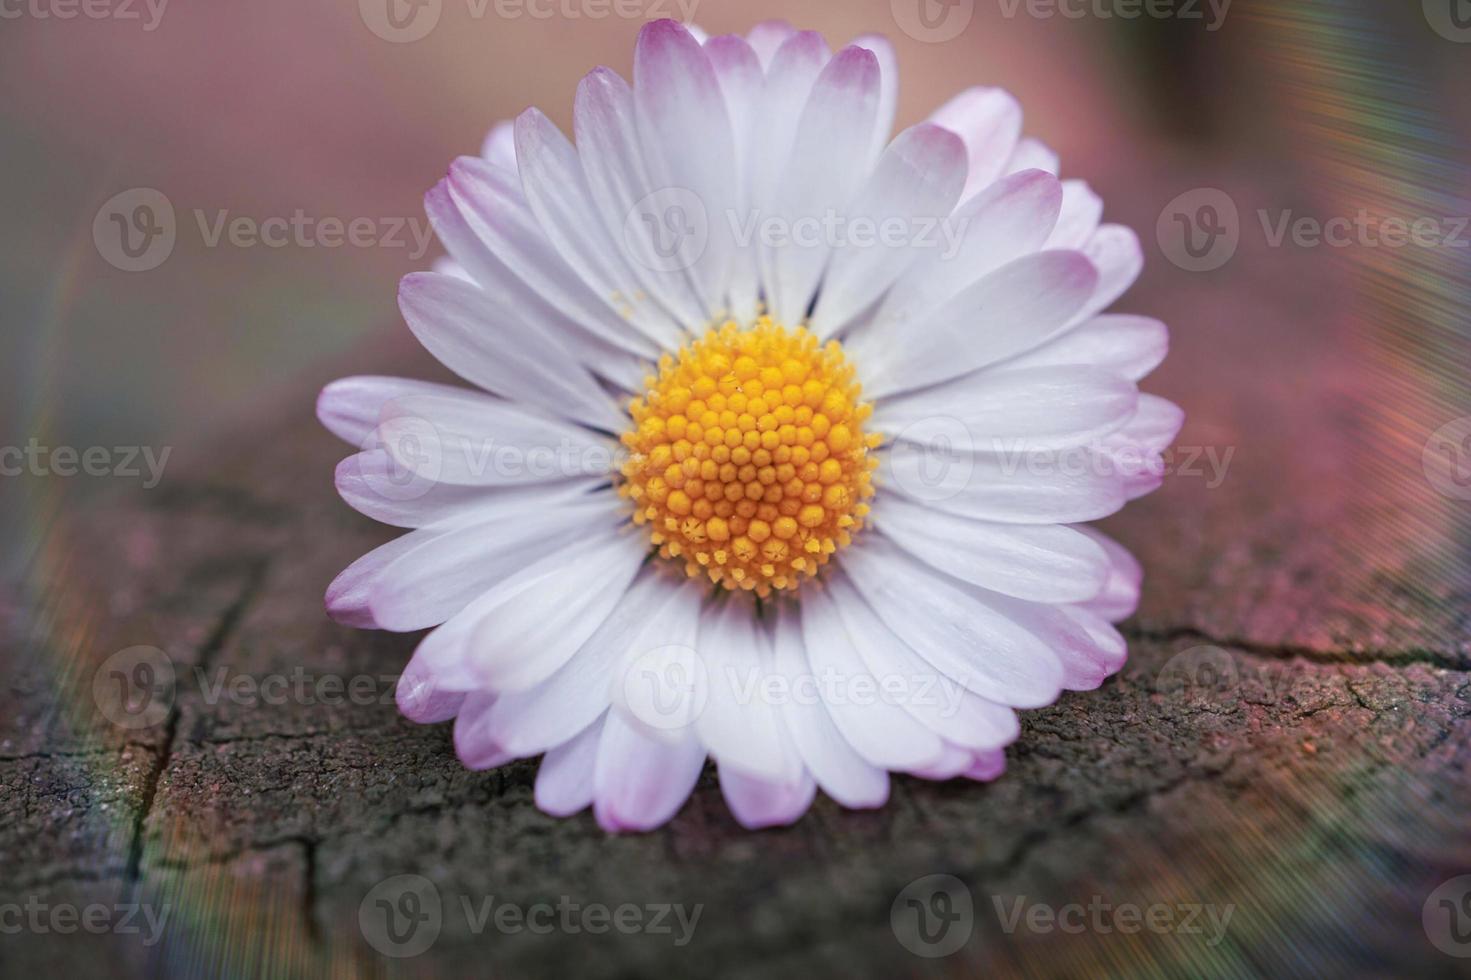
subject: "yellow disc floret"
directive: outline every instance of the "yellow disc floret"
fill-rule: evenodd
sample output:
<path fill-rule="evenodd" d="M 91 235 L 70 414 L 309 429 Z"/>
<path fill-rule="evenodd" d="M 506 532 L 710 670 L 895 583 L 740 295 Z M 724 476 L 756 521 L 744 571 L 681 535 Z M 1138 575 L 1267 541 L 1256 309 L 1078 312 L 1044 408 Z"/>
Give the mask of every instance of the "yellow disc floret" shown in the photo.
<path fill-rule="evenodd" d="M 871 453 L 880 437 L 862 432 L 873 406 L 862 402 L 854 371 L 836 340 L 823 345 L 806 328 L 787 329 L 764 316 L 748 329 L 729 322 L 660 360 L 657 377 L 648 377 L 646 394 L 630 403 L 633 427 L 621 437 L 630 454 L 622 469 L 620 492 L 634 504 L 634 521 L 649 528 L 652 541 L 663 557 L 683 561 L 689 575 L 767 596 L 774 589 L 793 589 L 813 574 L 863 526 L 873 492 L 871 473 L 878 463 Z"/>

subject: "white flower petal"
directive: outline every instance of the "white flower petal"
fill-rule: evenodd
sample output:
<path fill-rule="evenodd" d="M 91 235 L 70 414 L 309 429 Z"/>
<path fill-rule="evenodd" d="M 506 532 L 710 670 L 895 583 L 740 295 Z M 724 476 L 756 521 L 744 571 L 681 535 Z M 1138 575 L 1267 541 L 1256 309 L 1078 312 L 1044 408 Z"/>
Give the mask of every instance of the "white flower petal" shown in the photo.
<path fill-rule="evenodd" d="M 1165 449 L 1174 441 L 1183 425 L 1185 418 L 1183 410 L 1173 403 L 1157 395 L 1141 394 L 1135 415 L 1117 434 L 1120 438 L 1156 451 Z"/>
<path fill-rule="evenodd" d="M 1106 676 L 1116 672 L 1122 666 L 1127 654 L 1126 643 L 1120 634 L 1100 618 L 1075 607 L 1029 602 L 994 593 L 981 595 L 986 604 L 1035 637 L 1051 651 L 1063 667 L 1062 686 L 1071 690 L 1095 689 Z"/>
<path fill-rule="evenodd" d="M 614 610 L 647 554 L 647 541 L 638 534 L 614 532 L 593 535 L 553 552 L 514 577 L 500 583 L 425 638 L 416 652 L 444 688 L 504 692 L 524 690 L 546 679 L 572 657 Z"/>
<path fill-rule="evenodd" d="M 695 643 L 699 604 L 693 590 L 670 588 L 671 582 L 652 567 L 641 574 L 608 617 L 576 654 L 543 682 L 526 690 L 502 694 L 485 720 L 490 736 L 519 758 L 534 755 L 560 743 L 605 712 L 617 694 L 629 659 L 655 646 L 678 643 L 691 645 Z"/>
<path fill-rule="evenodd" d="M 834 724 L 856 753 L 871 765 L 888 770 L 905 770 L 933 764 L 942 754 L 941 740 L 935 734 L 902 708 L 882 701 L 861 705 L 849 697 L 827 701 L 827 708 Z M 814 589 L 804 594 L 801 601 L 801 626 L 810 672 L 816 678 L 838 678 L 849 687 L 877 689 L 878 684 L 859 655 L 830 595 Z M 820 684 L 819 691 L 826 695 L 826 690 Z"/>
<path fill-rule="evenodd" d="M 640 141 L 649 175 L 655 188 L 687 191 L 702 204 L 707 216 L 708 237 L 701 254 L 694 258 L 689 270 L 706 316 L 712 319 L 726 312 L 734 250 L 733 239 L 725 216 L 739 205 L 734 134 L 719 83 L 706 53 L 681 25 L 668 20 L 650 23 L 641 30 L 635 49 L 634 96 Z"/>
<path fill-rule="evenodd" d="M 1096 292 L 1077 317 L 1078 321 L 1085 320 L 1108 308 L 1134 284 L 1143 269 L 1143 253 L 1136 233 L 1125 226 L 1110 224 L 1099 227 L 1083 250 L 1098 272 Z"/>
<path fill-rule="evenodd" d="M 910 714 L 945 741 L 972 750 L 993 749 L 1013 742 L 1019 733 L 1019 723 L 1014 710 L 973 693 L 965 685 L 965 678 L 945 676 L 901 640 L 880 618 L 846 578 L 836 577 L 832 585 L 834 603 L 863 661 L 884 690 Z"/>
<path fill-rule="evenodd" d="M 877 158 L 888 142 L 893 131 L 897 110 L 899 83 L 897 56 L 893 45 L 886 37 L 876 34 L 867 34 L 854 39 L 853 44 L 872 52 L 877 60 L 880 72 L 880 95 L 871 158 Z"/>
<path fill-rule="evenodd" d="M 657 738 L 645 733 L 615 712 L 608 715 L 599 747 L 594 778 L 595 789 L 594 810 L 599 825 L 608 832 L 652 830 L 668 821 L 683 805 L 698 781 L 706 759 L 705 749 L 692 732 L 686 731 L 673 738 Z"/>
<path fill-rule="evenodd" d="M 1100 594 L 1080 606 L 1110 623 L 1117 623 L 1133 615 L 1138 607 L 1143 571 L 1139 563 L 1129 551 L 1111 537 L 1091 527 L 1084 525 L 1075 528 L 1091 538 L 1105 550 L 1110 562 L 1110 573 Z"/>
<path fill-rule="evenodd" d="M 844 48 L 828 63 L 815 82 L 800 120 L 789 160 L 782 173 L 772 215 L 786 224 L 787 240 L 769 252 L 771 263 L 765 284 L 768 304 L 777 322 L 793 324 L 804 320 L 833 247 L 826 229 L 829 216 L 844 214 L 870 172 L 880 92 L 880 72 L 874 53 L 858 46 Z"/>
<path fill-rule="evenodd" d="M 385 404 L 377 438 L 384 451 L 406 471 L 435 482 L 455 486 L 501 487 L 553 483 L 584 477 L 608 477 L 614 468 L 616 448 L 611 440 L 569 423 L 535 414 L 528 408 L 468 392 L 455 395 L 409 395 Z"/>
<path fill-rule="evenodd" d="M 595 767 L 604 723 L 599 719 L 571 740 L 547 752 L 540 765 L 536 779 L 534 792 L 537 808 L 554 817 L 568 817 L 585 809 L 593 803 Z"/>
<path fill-rule="evenodd" d="M 1003 266 L 1039 250 L 1055 224 L 1062 197 L 1061 187 L 1053 176 L 1035 170 L 1003 178 L 961 206 L 944 222 L 945 247 L 925 250 L 888 293 L 873 321 L 857 338 L 850 353 L 860 361 L 880 359 L 903 343 L 908 332 L 923 328 L 926 318 L 967 288 Z"/>
<path fill-rule="evenodd" d="M 1015 597 L 1040 602 L 1078 602 L 1092 599 L 1102 591 L 1111 567 L 1103 548 L 1085 535 L 1061 525 L 1023 525 L 991 523 L 945 513 L 893 494 L 875 502 L 874 527 L 916 558 L 971 584 Z"/>
<path fill-rule="evenodd" d="M 1069 672 L 1065 685 L 1071 690 L 1091 690 L 1102 684 L 1103 680 L 1119 671 L 1127 658 L 1127 640 L 1105 617 L 1099 615 L 1086 605 L 1068 605 L 1060 607 L 1062 612 L 1085 630 L 1092 642 L 1090 646 L 1077 648 L 1081 656 L 1076 667 L 1070 666 L 1067 655 L 1062 657 Z M 1091 669 L 1081 661 L 1085 659 L 1091 662 Z"/>
<path fill-rule="evenodd" d="M 1021 138 L 1004 172 L 1010 174 L 1031 169 L 1041 170 L 1054 175 L 1060 174 L 1060 163 L 1058 155 L 1042 142 L 1034 138 Z"/>
<path fill-rule="evenodd" d="M 543 498 L 528 506 L 499 508 L 489 520 L 457 527 L 452 533 L 429 540 L 388 564 L 377 576 L 368 602 L 374 619 L 383 630 L 406 632 L 429 628 L 445 622 L 495 585 L 515 575 L 542 555 L 621 519 L 611 497 L 579 497 L 556 505 Z"/>
<path fill-rule="evenodd" d="M 480 736 L 479 718 L 490 708 L 494 701 L 494 695 L 478 692 L 474 692 L 467 695 L 455 720 L 453 737 L 456 755 L 466 768 L 476 771 L 494 769 L 512 761 L 512 757 L 498 746 Z"/>
<path fill-rule="evenodd" d="M 339 624 L 368 630 L 379 628 L 369 606 L 372 589 L 384 569 L 400 557 L 427 542 L 434 540 L 450 532 L 442 529 L 413 532 L 396 538 L 360 557 L 339 574 L 329 586 L 325 598 L 327 612 Z"/>
<path fill-rule="evenodd" d="M 875 430 L 897 436 L 910 427 L 940 417 L 959 420 L 972 432 L 975 448 L 986 451 L 1042 450 L 1081 446 L 1119 429 L 1134 416 L 1139 396 L 1136 386 L 1125 378 L 1092 367 L 1076 366 L 1013 368 L 1009 363 L 906 396 L 882 401 L 874 417 Z"/>
<path fill-rule="evenodd" d="M 872 608 L 894 633 L 937 669 L 988 700 L 1013 707 L 1039 707 L 1052 702 L 1061 688 L 1063 669 L 1055 654 L 1043 643 L 968 587 L 949 579 L 879 538 L 870 538 L 846 550 L 842 566 Z"/>
<path fill-rule="evenodd" d="M 480 511 L 469 512 L 462 521 L 420 528 L 379 547 L 356 561 L 327 587 L 327 611 L 341 623 L 371 630 L 415 630 L 442 623 L 482 591 L 476 587 L 489 569 L 502 568 L 506 561 L 493 549 L 487 549 L 484 535 L 529 522 L 542 528 L 579 527 L 586 522 L 615 520 L 619 504 L 613 494 L 519 493 L 498 490 Z M 424 585 L 433 596 L 414 596 L 426 604 L 424 610 L 381 608 L 385 583 L 404 587 L 423 574 L 432 580 Z M 454 577 L 449 587 L 437 580 L 439 572 Z M 455 537 L 465 536 L 476 545 L 466 548 Z M 405 614 L 423 625 L 401 625 Z M 474 581 L 467 587 L 461 577 Z"/>
<path fill-rule="evenodd" d="M 1033 350 L 997 366 L 997 370 L 1068 365 L 1089 365 L 1136 382 L 1150 373 L 1162 362 L 1168 351 L 1168 329 L 1160 321 L 1147 317 L 1113 314 L 1103 314 L 1086 321 Z"/>
<path fill-rule="evenodd" d="M 966 778 L 982 782 L 988 782 L 998 778 L 1004 773 L 1006 766 L 1005 754 L 1003 750 L 995 750 L 987 752 L 977 753 L 973 759 L 971 768 L 964 774 Z"/>
<path fill-rule="evenodd" d="M 751 209 L 748 214 L 738 215 L 745 225 L 758 220 L 785 218 L 780 209 L 786 192 L 787 170 L 803 114 L 815 83 L 830 59 L 831 52 L 821 35 L 814 32 L 800 32 L 789 35 L 775 53 L 768 66 L 756 118 L 760 134 L 760 151 L 753 155 L 749 186 Z M 777 250 L 751 231 L 764 293 L 769 308 L 775 291 Z"/>
<path fill-rule="evenodd" d="M 399 679 L 396 689 L 396 702 L 401 713 L 412 721 L 421 724 L 434 724 L 450 720 L 458 715 L 466 699 L 465 692 L 441 690 L 436 684 L 432 673 L 422 662 L 411 659 Z"/>
<path fill-rule="evenodd" d="M 714 38 L 704 46 L 719 81 L 735 135 L 737 174 L 737 215 L 749 215 L 753 208 L 753 166 L 758 154 L 765 152 L 764 121 L 759 114 L 764 78 L 760 60 L 746 41 L 732 34 Z M 730 312 L 739 322 L 750 322 L 757 315 L 760 297 L 760 280 L 756 242 L 737 242 L 731 273 Z"/>
<path fill-rule="evenodd" d="M 864 385 L 868 396 L 878 398 L 948 380 L 1034 348 L 1073 322 L 1093 294 L 1099 277 L 1091 262 L 1080 252 L 1058 251 L 1037 253 L 1018 259 L 969 287 L 901 335 Z"/>
<path fill-rule="evenodd" d="M 682 327 L 645 294 L 634 271 L 596 209 L 577 149 L 545 115 L 533 108 L 525 111 L 516 121 L 517 151 L 523 188 L 527 201 L 549 240 L 581 278 L 635 328 L 664 349 L 678 345 Z"/>
<path fill-rule="evenodd" d="M 885 492 L 898 493 L 941 510 L 981 520 L 1021 524 L 1075 523 L 1100 519 L 1118 511 L 1125 501 L 1122 479 L 1113 466 L 1097 461 L 1089 451 L 1075 450 L 1035 454 L 971 452 L 944 445 L 929 445 L 902 439 L 881 452 L 880 479 Z"/>
<path fill-rule="evenodd" d="M 574 127 L 577 149 L 588 190 L 610 238 L 622 249 L 628 266 L 651 295 L 683 326 L 700 323 L 705 315 L 694 288 L 684 269 L 667 269 L 649 259 L 658 255 L 650 228 L 631 217 L 640 214 L 640 205 L 657 191 L 642 160 L 633 91 L 624 79 L 610 69 L 600 66 L 581 80 L 574 103 Z"/>
<path fill-rule="evenodd" d="M 451 261 L 469 280 L 480 284 L 495 295 L 505 297 L 509 308 L 514 310 L 516 321 L 528 329 L 555 337 L 558 344 L 579 363 L 632 392 L 644 378 L 640 361 L 651 359 L 658 351 L 644 336 L 598 317 L 584 325 L 553 304 L 502 262 L 471 226 L 451 194 L 448 178 L 425 194 L 425 207 L 436 234 L 451 254 Z M 513 186 L 515 175 L 504 175 L 502 184 Z"/>
<path fill-rule="evenodd" d="M 456 394 L 460 390 L 447 385 L 401 378 L 374 376 L 357 376 L 337 380 L 324 387 L 317 402 L 317 417 L 330 432 L 359 449 L 371 448 L 371 440 L 379 424 L 383 405 L 396 397 L 413 394 Z"/>
<path fill-rule="evenodd" d="M 931 765 L 910 771 L 911 775 L 933 781 L 947 781 L 962 775 L 973 765 L 973 752 L 947 741 L 944 746 L 944 753 L 941 758 Z"/>
<path fill-rule="evenodd" d="M 830 338 L 884 294 L 924 252 L 945 246 L 940 230 L 955 204 L 964 181 L 966 163 L 964 146 L 952 132 L 931 124 L 921 124 L 900 134 L 881 156 L 873 173 L 847 210 L 850 222 L 861 220 L 880 230 L 897 221 L 905 234 L 893 244 L 880 237 L 874 243 L 846 243 L 835 248 L 809 328 L 821 338 Z"/>
<path fill-rule="evenodd" d="M 797 31 L 789 23 L 779 20 L 769 20 L 756 24 L 748 34 L 748 42 L 758 57 L 763 70 L 768 70 L 780 47 Z"/>
<path fill-rule="evenodd" d="M 487 252 L 534 292 L 583 329 L 608 344 L 643 357 L 658 351 L 655 344 L 621 318 L 609 298 L 595 293 L 566 262 L 549 241 L 525 199 L 519 177 L 477 158 L 461 157 L 451 166 L 437 210 L 444 216 L 451 208 Z M 460 259 L 479 281 L 484 273 L 475 265 Z M 437 225 L 453 226 L 442 216 Z"/>
<path fill-rule="evenodd" d="M 450 276 L 470 282 L 475 282 L 474 277 L 457 261 L 449 256 L 441 256 L 432 263 L 431 270 L 442 275 Z"/>
<path fill-rule="evenodd" d="M 760 695 L 767 678 L 773 674 L 773 658 L 766 635 L 757 627 L 754 604 L 748 595 L 728 595 L 708 604 L 701 617 L 697 650 L 704 669 L 709 698 L 694 724 L 702 743 L 722 768 L 729 766 L 751 775 L 787 784 L 798 781 L 802 767 L 794 747 L 789 743 L 774 705 Z"/>
<path fill-rule="evenodd" d="M 513 298 L 457 278 L 431 273 L 406 275 L 400 284 L 399 303 L 407 324 L 426 349 L 456 374 L 475 385 L 506 398 L 536 406 L 546 412 L 609 431 L 620 431 L 627 417 L 586 371 L 564 352 L 553 335 L 518 317 Z"/>
<path fill-rule="evenodd" d="M 536 494 L 548 505 L 562 498 L 598 492 L 607 485 L 605 476 L 581 477 L 560 482 L 491 488 L 442 484 L 408 470 L 393 460 L 386 451 L 378 449 L 351 456 L 341 462 L 336 470 L 336 486 L 340 495 L 355 510 L 377 521 L 403 528 L 451 527 L 493 516 L 497 509 L 522 496 Z M 617 504 L 610 499 L 610 510 Z"/>
<path fill-rule="evenodd" d="M 515 172 L 517 168 L 516 148 L 513 121 L 500 121 L 491 128 L 483 142 L 481 154 L 489 163 L 511 172 Z"/>
<path fill-rule="evenodd" d="M 811 775 L 804 771 L 796 782 L 780 783 L 748 776 L 729 766 L 721 765 L 719 769 L 720 788 L 733 816 L 745 829 L 755 830 L 792 824 L 808 810 L 815 796 L 816 785 Z"/>
<path fill-rule="evenodd" d="M 1111 464 L 1123 479 L 1126 496 L 1131 500 L 1150 493 L 1162 483 L 1166 465 L 1162 454 L 1174 441 L 1184 421 L 1184 413 L 1179 407 L 1161 397 L 1141 394 L 1137 412 L 1125 425 L 1101 440 L 1100 454 L 1104 462 Z"/>
<path fill-rule="evenodd" d="M 1057 222 L 1045 247 L 1068 249 L 1083 248 L 1098 229 L 1103 210 L 1102 200 L 1094 193 L 1086 182 L 1079 180 L 1062 181 L 1062 200 Z"/>
<path fill-rule="evenodd" d="M 804 764 L 824 793 L 847 808 L 863 809 L 881 807 L 888 800 L 889 782 L 887 771 L 864 760 L 853 748 L 835 725 L 825 705 L 800 698 L 792 698 L 784 706 L 783 716 L 789 734 Z M 782 604 L 773 633 L 773 646 L 777 671 L 793 689 L 802 677 L 812 676 L 801 632 L 800 619 L 794 606 Z"/>
<path fill-rule="evenodd" d="M 968 198 L 989 185 L 1002 175 L 1016 148 L 1022 127 L 1022 109 L 1010 94 L 1000 89 L 975 87 L 961 92 L 932 114 L 930 120 L 953 131 L 965 141 L 970 161 L 970 172 L 962 198 Z"/>

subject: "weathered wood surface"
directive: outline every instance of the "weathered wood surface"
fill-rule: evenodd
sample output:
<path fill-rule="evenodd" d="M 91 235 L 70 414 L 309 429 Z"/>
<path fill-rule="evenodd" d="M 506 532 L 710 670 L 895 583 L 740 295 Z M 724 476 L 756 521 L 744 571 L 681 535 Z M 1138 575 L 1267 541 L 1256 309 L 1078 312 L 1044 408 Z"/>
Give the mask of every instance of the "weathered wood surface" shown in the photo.
<path fill-rule="evenodd" d="M 1179 443 L 1234 452 L 1222 483 L 1184 473 L 1106 525 L 1143 559 L 1148 575 L 1127 669 L 1102 689 L 1027 715 L 1006 776 L 992 785 L 896 780 L 891 804 L 875 813 L 846 813 L 824 799 L 794 828 L 751 834 L 733 824 L 709 772 L 686 809 L 659 833 L 610 839 L 586 816 L 557 822 L 534 810 L 531 763 L 483 775 L 461 769 L 444 726 L 414 727 L 388 703 L 242 706 L 208 694 L 219 677 L 394 675 L 416 639 L 342 629 L 323 616 L 319 596 L 339 568 L 393 533 L 351 513 L 333 494 L 331 472 L 343 450 L 311 420 L 312 385 L 156 489 L 55 520 L 37 554 L 33 579 L 3 604 L 7 674 L 0 697 L 0 904 L 145 902 L 170 908 L 162 942 L 147 947 L 138 935 L 0 934 L 0 973 L 19 977 L 44 968 L 123 975 L 697 975 L 1120 974 L 1124 975 L 1451 974 L 1466 964 L 1434 948 L 1421 925 L 1422 906 L 1439 883 L 1471 871 L 1471 724 L 1467 556 L 1456 534 L 1469 505 L 1436 496 L 1419 473 L 1421 436 L 1379 440 L 1367 353 L 1344 324 L 1348 289 L 1319 257 L 1246 254 L 1214 276 L 1183 276 L 1152 253 L 1151 270 L 1126 305 L 1172 322 L 1176 350 L 1150 387 L 1185 404 L 1191 416 Z M 459 902 L 702 903 L 694 941 L 679 948 L 668 935 L 473 934 Z M 1079 934 L 1005 928 L 999 912 L 1025 902 L 1231 907 L 1225 935 L 1087 928 Z M 418 958 L 385 959 L 363 939 L 358 910 L 375 884 L 403 872 L 431 878 L 444 901 L 443 934 Z M 892 932 L 889 907 L 909 881 L 938 872 L 958 876 L 974 897 L 974 936 L 951 958 L 917 958 Z M 134 644 L 164 648 L 178 669 L 177 694 L 158 725 L 129 732 L 107 722 L 91 695 L 98 664 Z M 396 338 L 307 382 L 363 367 L 431 375 L 435 369 Z"/>

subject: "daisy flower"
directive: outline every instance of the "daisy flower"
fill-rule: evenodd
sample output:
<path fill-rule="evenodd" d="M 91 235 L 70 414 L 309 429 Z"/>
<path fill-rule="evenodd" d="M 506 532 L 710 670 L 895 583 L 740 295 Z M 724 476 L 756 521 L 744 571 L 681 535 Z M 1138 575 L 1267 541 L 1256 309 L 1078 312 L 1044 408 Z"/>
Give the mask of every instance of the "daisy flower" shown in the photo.
<path fill-rule="evenodd" d="M 1056 156 L 1021 133 L 1021 109 L 1003 90 L 970 88 L 891 140 L 898 82 L 893 48 L 881 37 L 864 37 L 834 53 L 820 35 L 769 22 L 742 36 L 710 37 L 665 20 L 640 32 L 631 84 L 604 67 L 587 74 L 576 92 L 572 140 L 535 108 L 493 130 L 480 157 L 458 159 L 425 203 L 449 260 L 401 282 L 401 311 L 418 340 L 473 389 L 382 377 L 346 378 L 322 392 L 319 418 L 360 451 L 340 464 L 336 484 L 348 505 L 410 532 L 353 563 L 328 589 L 330 615 L 354 627 L 427 632 L 399 682 L 399 708 L 418 723 L 453 721 L 457 755 L 474 770 L 540 756 L 535 801 L 547 814 L 572 815 L 590 806 L 607 831 L 646 830 L 667 822 L 688 799 L 709 759 L 733 816 L 748 828 L 787 824 L 803 815 L 819 789 L 846 808 L 881 807 L 893 772 L 934 779 L 998 777 L 1021 710 L 1099 685 L 1127 656 L 1115 623 L 1135 610 L 1142 573 L 1125 548 L 1086 526 L 1157 486 L 1182 413 L 1135 386 L 1166 354 L 1166 328 L 1152 319 L 1103 313 L 1140 273 L 1142 251 L 1130 230 L 1100 222 L 1102 203 L 1084 182 L 1058 180 Z"/>

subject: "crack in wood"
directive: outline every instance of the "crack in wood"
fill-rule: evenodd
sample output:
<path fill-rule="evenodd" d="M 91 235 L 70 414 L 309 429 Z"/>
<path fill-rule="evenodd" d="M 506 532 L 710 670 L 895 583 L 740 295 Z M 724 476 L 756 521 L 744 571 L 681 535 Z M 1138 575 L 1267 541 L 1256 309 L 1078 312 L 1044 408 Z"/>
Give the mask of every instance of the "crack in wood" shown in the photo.
<path fill-rule="evenodd" d="M 170 761 L 181 715 L 179 703 L 175 698 L 165 723 L 164 736 L 158 759 L 147 775 L 133 829 L 124 876 L 136 890 L 140 882 L 146 836 L 146 823 L 153 810 L 159 786 Z M 211 634 L 200 648 L 199 665 L 206 669 L 233 636 L 248 609 L 258 595 L 265 581 L 269 564 L 268 558 L 254 562 L 250 567 L 239 595 L 223 613 Z"/>

